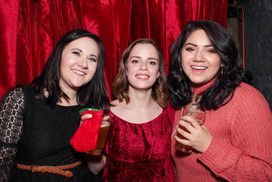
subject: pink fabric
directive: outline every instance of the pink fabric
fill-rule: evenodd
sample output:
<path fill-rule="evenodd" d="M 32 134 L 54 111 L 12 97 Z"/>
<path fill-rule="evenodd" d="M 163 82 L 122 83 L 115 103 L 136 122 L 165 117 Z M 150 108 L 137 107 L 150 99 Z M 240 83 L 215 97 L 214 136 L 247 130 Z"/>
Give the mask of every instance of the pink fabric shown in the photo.
<path fill-rule="evenodd" d="M 268 103 L 260 93 L 259 91 L 244 83 L 242 83 L 235 91 L 233 98 L 225 105 L 216 110 L 207 111 L 204 126 L 208 128 L 213 137 L 212 142 L 205 153 L 193 153 L 187 156 L 181 156 L 177 154 L 174 148 L 175 142 L 172 137 L 172 156 L 176 165 L 179 181 L 216 181 L 215 176 L 223 178 L 229 181 L 271 181 L 272 177 L 272 157 L 271 153 L 272 149 L 272 142 L 271 138 L 272 134 L 272 115 Z M 177 123 L 176 119 L 174 126 L 175 127 Z"/>
<path fill-rule="evenodd" d="M 174 169 L 170 154 L 170 146 L 171 124 L 166 110 L 164 110 L 159 116 L 152 120 L 147 122 L 148 123 L 136 124 L 127 122 L 112 113 L 110 114 L 111 118 L 111 124 L 106 150 L 107 161 L 104 170 L 104 181 L 119 182 L 127 181 L 136 182 L 163 182 L 167 181 L 171 182 L 175 181 Z"/>
<path fill-rule="evenodd" d="M 1 40 L 0 51 L 0 58 L 1 62 L 0 71 L 0 99 L 9 88 L 16 85 L 29 83 L 35 77 L 40 73 L 45 64 L 46 60 L 57 40 L 66 32 L 76 28 L 84 28 L 97 34 L 101 37 L 106 49 L 106 53 L 105 74 L 108 86 L 108 91 L 110 94 L 110 87 L 117 73 L 118 64 L 122 53 L 129 43 L 137 38 L 144 37 L 149 37 L 154 39 L 160 46 L 165 58 L 165 63 L 166 71 L 168 71 L 169 53 L 169 47 L 177 37 L 181 31 L 185 23 L 191 20 L 202 19 L 212 19 L 224 26 L 227 24 L 227 0 L 186 0 L 182 1 L 174 0 L 144 0 L 140 1 L 122 0 L 78 0 L 74 1 L 64 0 L 41 0 L 37 1 L 29 0 L 2 1 L 0 4 L 0 36 Z"/>

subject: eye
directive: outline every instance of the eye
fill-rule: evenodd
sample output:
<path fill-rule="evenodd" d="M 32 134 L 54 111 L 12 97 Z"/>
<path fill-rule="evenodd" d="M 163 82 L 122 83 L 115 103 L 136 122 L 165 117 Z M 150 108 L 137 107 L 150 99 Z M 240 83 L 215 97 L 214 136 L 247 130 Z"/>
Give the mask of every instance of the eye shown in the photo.
<path fill-rule="evenodd" d="M 74 51 L 71 53 L 77 56 L 80 56 L 80 52 L 78 51 Z"/>
<path fill-rule="evenodd" d="M 194 48 L 190 47 L 185 47 L 185 50 L 189 52 L 195 51 L 194 50 Z"/>
<path fill-rule="evenodd" d="M 140 62 L 140 60 L 136 59 L 131 59 L 130 61 L 131 63 L 136 64 Z"/>
<path fill-rule="evenodd" d="M 211 54 L 217 53 L 216 50 L 212 48 L 213 49 L 208 49 L 207 52 Z"/>
<path fill-rule="evenodd" d="M 90 57 L 88 60 L 92 62 L 97 62 L 97 59 L 93 57 Z"/>
<path fill-rule="evenodd" d="M 159 63 L 156 61 L 152 60 L 151 59 L 148 63 L 153 66 L 155 66 Z"/>

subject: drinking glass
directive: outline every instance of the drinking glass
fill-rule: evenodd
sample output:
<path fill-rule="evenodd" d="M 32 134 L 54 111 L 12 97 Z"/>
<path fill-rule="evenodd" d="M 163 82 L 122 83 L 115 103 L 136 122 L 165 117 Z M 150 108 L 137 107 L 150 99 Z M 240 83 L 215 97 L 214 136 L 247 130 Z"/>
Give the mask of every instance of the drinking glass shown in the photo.
<path fill-rule="evenodd" d="M 191 105 L 191 106 L 183 108 L 181 116 L 183 116 L 187 115 L 192 117 L 197 120 L 200 125 L 202 125 L 205 121 L 205 115 L 206 115 L 205 111 L 200 110 L 198 107 L 195 107 Z M 188 154 L 192 153 L 193 150 L 191 146 L 189 146 L 182 144 L 177 141 L 176 142 L 176 150 L 181 152 L 184 153 Z M 180 125 L 177 126 L 182 130 L 189 132 L 186 128 Z M 177 131 L 176 134 L 179 138 L 184 139 L 186 138 L 181 135 Z"/>
<path fill-rule="evenodd" d="M 83 122 L 81 124 L 71 139 L 70 142 L 74 149 L 79 152 L 85 152 L 92 155 L 100 155 L 105 145 L 109 128 L 110 126 L 110 122 L 108 121 L 103 121 L 104 111 L 103 109 L 89 108 L 85 108 L 79 111 L 82 121 Z M 86 117 L 82 117 L 84 115 L 89 115 Z"/>

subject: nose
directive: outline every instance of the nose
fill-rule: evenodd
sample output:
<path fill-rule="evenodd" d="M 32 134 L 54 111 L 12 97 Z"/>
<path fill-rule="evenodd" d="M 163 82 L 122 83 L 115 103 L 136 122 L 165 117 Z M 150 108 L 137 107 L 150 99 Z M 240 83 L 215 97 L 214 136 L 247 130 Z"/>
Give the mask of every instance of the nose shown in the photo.
<path fill-rule="evenodd" d="M 147 65 L 146 67 L 147 61 L 141 61 L 140 68 L 140 69 L 145 70 L 147 69 Z"/>
<path fill-rule="evenodd" d="M 195 53 L 194 57 L 194 61 L 197 62 L 203 62 L 204 60 L 203 54 L 202 50 L 197 50 Z"/>
<path fill-rule="evenodd" d="M 88 60 L 86 57 L 81 57 L 78 63 L 78 65 L 84 68 L 87 68 L 88 66 L 88 62 L 87 64 Z"/>

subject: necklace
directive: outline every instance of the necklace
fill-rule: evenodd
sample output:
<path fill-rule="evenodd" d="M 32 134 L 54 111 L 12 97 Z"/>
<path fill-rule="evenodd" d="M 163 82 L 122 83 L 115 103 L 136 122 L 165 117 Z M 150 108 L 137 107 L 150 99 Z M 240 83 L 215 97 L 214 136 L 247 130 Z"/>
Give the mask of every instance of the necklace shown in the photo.
<path fill-rule="evenodd" d="M 191 116 L 197 120 L 199 124 L 203 124 L 205 120 L 206 114 L 206 112 L 201 110 L 199 105 L 202 95 L 193 95 L 193 98 L 191 103 L 184 108 L 183 107 L 182 116 L 187 115 Z"/>
<path fill-rule="evenodd" d="M 191 105 L 190 105 L 188 110 L 190 114 L 194 113 L 198 108 L 199 110 L 199 103 L 201 99 L 201 95 L 193 95 L 193 99 Z"/>

